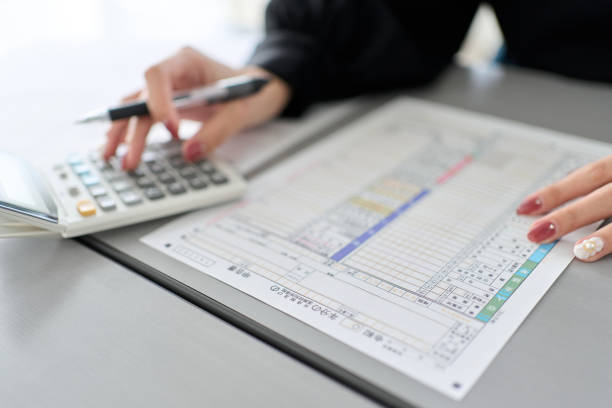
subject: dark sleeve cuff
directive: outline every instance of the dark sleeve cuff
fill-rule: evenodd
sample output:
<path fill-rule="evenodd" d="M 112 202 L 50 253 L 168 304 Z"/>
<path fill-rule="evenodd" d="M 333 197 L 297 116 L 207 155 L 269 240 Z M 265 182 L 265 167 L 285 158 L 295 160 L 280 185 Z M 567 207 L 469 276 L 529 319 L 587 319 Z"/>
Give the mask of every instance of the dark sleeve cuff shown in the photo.
<path fill-rule="evenodd" d="M 298 116 L 316 99 L 319 92 L 319 83 L 318 79 L 320 69 L 317 63 L 320 59 L 318 48 L 315 38 L 311 37 L 306 34 L 294 31 L 277 30 L 268 33 L 264 39 L 256 48 L 254 53 L 249 60 L 249 64 L 258 66 L 276 75 L 288 83 L 291 89 L 291 100 L 283 112 L 282 116 Z"/>

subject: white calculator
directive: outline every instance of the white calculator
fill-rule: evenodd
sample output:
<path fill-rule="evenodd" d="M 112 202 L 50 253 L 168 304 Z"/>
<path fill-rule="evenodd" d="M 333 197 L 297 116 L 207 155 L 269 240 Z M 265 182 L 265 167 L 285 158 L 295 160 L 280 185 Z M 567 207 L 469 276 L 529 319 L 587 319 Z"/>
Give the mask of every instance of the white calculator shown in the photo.
<path fill-rule="evenodd" d="M 58 233 L 65 237 L 72 237 L 136 223 L 220 203 L 239 197 L 245 190 L 246 184 L 242 177 L 229 165 L 213 158 L 191 163 L 184 160 L 180 148 L 180 140 L 148 145 L 136 170 L 127 173 L 120 168 L 121 157 L 113 157 L 106 163 L 98 151 L 86 155 L 70 154 L 65 162 L 57 164 L 43 171 L 38 170 L 20 158 L 0 152 L 0 236 L 36 235 L 46 233 Z"/>

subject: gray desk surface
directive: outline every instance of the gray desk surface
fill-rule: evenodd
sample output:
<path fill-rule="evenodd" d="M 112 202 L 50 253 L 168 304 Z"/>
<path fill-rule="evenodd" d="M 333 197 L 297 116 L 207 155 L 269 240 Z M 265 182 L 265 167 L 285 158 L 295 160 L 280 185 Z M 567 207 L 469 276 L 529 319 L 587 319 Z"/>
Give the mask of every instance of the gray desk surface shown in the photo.
<path fill-rule="evenodd" d="M 380 366 L 375 375 L 366 375 L 381 384 L 401 381 L 402 392 L 409 401 L 419 406 L 436 407 L 489 407 L 493 404 L 500 407 L 533 406 L 609 406 L 607 396 L 610 381 L 609 368 L 612 364 L 612 355 L 605 340 L 612 338 L 612 298 L 608 295 L 612 289 L 612 257 L 592 265 L 574 261 L 530 315 L 464 400 L 457 403 L 413 381 L 392 374 Z M 414 96 L 583 136 L 610 141 L 609 113 L 612 90 L 610 86 L 591 84 L 518 69 L 475 71 L 452 69 L 434 87 L 410 93 Z M 137 239 L 153 227 L 142 225 L 97 235 L 96 239 L 165 270 L 172 267 L 172 274 L 191 284 L 195 284 L 208 295 L 225 301 L 232 307 L 257 316 L 257 320 L 278 330 L 284 335 L 307 334 L 304 329 L 294 322 L 268 316 L 255 301 L 233 294 L 220 284 L 188 270 L 177 271 L 178 266 L 138 244 Z M 354 369 L 359 367 L 358 357 L 345 359 Z M 335 347 L 330 341 L 329 349 Z"/>
<path fill-rule="evenodd" d="M 267 407 L 280 400 L 291 400 L 292 406 L 308 407 L 325 405 L 367 407 L 374 405 L 364 398 L 148 281 L 71 240 L 49 239 L 15 239 L 2 241 L 0 248 L 0 362 L 0 393 L 4 407 L 101 407 L 128 406 L 132 407 L 239 406 Z"/>

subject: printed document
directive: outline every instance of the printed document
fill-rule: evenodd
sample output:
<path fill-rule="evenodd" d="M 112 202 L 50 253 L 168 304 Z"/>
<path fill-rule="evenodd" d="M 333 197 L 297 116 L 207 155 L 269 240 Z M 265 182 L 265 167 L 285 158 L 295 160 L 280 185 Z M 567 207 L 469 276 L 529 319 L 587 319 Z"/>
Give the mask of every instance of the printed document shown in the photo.
<path fill-rule="evenodd" d="M 366 115 L 252 180 L 247 194 L 241 202 L 184 216 L 142 238 L 144 243 L 291 316 L 418 381 L 458 400 L 463 397 L 572 259 L 573 240 L 595 229 L 592 225 L 555 243 L 540 245 L 529 242 L 525 236 L 534 218 L 516 215 L 515 209 L 527 194 L 612 151 L 609 145 L 529 126 L 402 97 Z M 375 373 L 357 373 L 366 377 Z"/>

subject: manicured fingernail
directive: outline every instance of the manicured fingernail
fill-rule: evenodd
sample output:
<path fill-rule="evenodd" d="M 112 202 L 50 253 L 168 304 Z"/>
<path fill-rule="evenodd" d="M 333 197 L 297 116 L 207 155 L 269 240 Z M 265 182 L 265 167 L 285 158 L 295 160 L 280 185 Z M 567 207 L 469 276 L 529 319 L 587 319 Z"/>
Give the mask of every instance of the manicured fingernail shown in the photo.
<path fill-rule="evenodd" d="M 601 238 L 597 237 L 592 237 L 581 242 L 574 247 L 574 253 L 576 257 L 582 260 L 588 259 L 594 256 L 602 250 L 604 246 L 604 242 Z"/>
<path fill-rule="evenodd" d="M 185 155 L 186 159 L 190 161 L 194 161 L 199 159 L 204 155 L 205 151 L 206 150 L 204 145 L 196 142 L 192 143 L 191 143 L 186 146 Z"/>
<path fill-rule="evenodd" d="M 178 130 L 178 126 L 174 123 L 168 120 L 163 122 L 168 131 L 172 134 L 173 138 L 179 139 Z"/>
<path fill-rule="evenodd" d="M 522 215 L 530 214 L 531 213 L 541 208 L 542 206 L 542 202 L 540 198 L 538 197 L 533 197 L 527 199 L 521 203 L 517 210 L 517 214 Z"/>
<path fill-rule="evenodd" d="M 551 222 L 545 222 L 538 224 L 533 228 L 532 228 L 527 235 L 528 239 L 534 242 L 540 242 L 545 240 L 553 236 L 556 232 L 556 226 Z"/>

